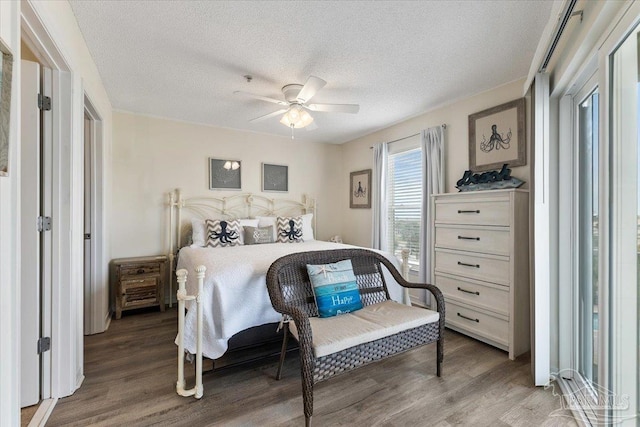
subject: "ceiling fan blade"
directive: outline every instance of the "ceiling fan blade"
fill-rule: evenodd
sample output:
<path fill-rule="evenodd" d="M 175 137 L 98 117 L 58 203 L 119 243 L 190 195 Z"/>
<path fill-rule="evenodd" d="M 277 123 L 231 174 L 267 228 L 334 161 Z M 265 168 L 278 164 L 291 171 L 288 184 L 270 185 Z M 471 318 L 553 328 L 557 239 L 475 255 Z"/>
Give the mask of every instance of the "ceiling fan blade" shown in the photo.
<path fill-rule="evenodd" d="M 318 128 L 318 126 L 315 121 L 311 123 L 304 128 L 305 129 L 308 131 L 310 131 L 314 130 Z"/>
<path fill-rule="evenodd" d="M 297 96 L 297 100 L 302 103 L 308 102 L 315 94 L 327 84 L 327 82 L 319 78 L 314 76 L 310 76 L 305 84 Z"/>
<path fill-rule="evenodd" d="M 248 121 L 250 122 L 256 122 L 264 120 L 278 115 L 286 113 L 289 109 L 283 109 L 276 111 L 250 120 Z"/>
<path fill-rule="evenodd" d="M 234 94 L 261 100 L 277 104 L 284 106 L 289 106 L 289 103 L 285 101 L 276 99 L 274 98 L 266 97 L 246 92 L 240 91 L 233 91 Z"/>
<path fill-rule="evenodd" d="M 333 112 L 348 113 L 355 114 L 359 112 L 359 105 L 355 104 L 309 104 L 308 108 L 313 111 L 326 112 Z"/>

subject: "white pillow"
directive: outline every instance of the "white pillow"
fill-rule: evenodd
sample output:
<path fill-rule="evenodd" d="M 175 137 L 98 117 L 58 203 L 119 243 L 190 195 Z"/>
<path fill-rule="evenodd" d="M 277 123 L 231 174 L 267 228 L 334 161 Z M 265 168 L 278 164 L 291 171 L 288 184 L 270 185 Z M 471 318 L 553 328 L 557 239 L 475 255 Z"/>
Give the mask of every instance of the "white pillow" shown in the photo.
<path fill-rule="evenodd" d="M 314 240 L 313 219 L 313 214 L 306 214 L 301 216 L 303 224 L 302 223 L 303 241 L 310 241 Z"/>
<path fill-rule="evenodd" d="M 207 232 L 206 231 L 206 225 L 204 220 L 198 219 L 192 219 L 192 243 L 191 247 L 203 247 L 207 245 L 205 241 Z"/>

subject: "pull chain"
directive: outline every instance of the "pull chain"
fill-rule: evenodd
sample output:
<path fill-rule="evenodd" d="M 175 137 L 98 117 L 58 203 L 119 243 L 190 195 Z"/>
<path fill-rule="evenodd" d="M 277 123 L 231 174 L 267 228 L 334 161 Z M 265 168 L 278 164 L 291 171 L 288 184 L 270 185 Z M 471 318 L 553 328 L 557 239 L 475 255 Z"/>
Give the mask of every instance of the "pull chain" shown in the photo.
<path fill-rule="evenodd" d="M 290 125 L 291 129 L 291 138 L 293 141 L 294 137 L 294 127 L 295 127 L 293 123 Z"/>

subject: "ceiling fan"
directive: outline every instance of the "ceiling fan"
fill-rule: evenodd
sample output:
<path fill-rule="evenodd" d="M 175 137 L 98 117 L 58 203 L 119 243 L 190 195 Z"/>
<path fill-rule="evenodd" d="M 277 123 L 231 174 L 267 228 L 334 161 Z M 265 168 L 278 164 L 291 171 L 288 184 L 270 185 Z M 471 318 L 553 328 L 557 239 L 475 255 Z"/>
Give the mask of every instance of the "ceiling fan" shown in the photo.
<path fill-rule="evenodd" d="M 308 103 L 315 94 L 328 83 L 324 80 L 314 76 L 310 76 L 304 85 L 296 84 L 289 84 L 282 87 L 282 90 L 285 100 L 281 100 L 241 91 L 235 91 L 234 94 L 240 95 L 253 98 L 280 105 L 285 108 L 250 120 L 250 122 L 257 122 L 283 114 L 280 122 L 286 126 L 291 127 L 293 139 L 293 129 L 308 127 L 306 128 L 310 130 L 317 128 L 311 115 L 307 110 L 314 112 L 335 112 L 356 114 L 359 110 L 359 105 L 355 104 L 328 104 Z"/>

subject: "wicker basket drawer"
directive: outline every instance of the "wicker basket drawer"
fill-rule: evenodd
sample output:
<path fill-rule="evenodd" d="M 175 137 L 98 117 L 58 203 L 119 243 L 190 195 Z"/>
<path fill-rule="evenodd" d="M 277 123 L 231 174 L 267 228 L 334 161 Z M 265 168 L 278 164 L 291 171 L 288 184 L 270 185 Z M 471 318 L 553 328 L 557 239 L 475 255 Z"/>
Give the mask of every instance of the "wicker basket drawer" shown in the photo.
<path fill-rule="evenodd" d="M 457 329 L 463 330 L 497 343 L 505 347 L 509 345 L 509 324 L 508 320 L 499 315 L 476 309 L 447 300 L 446 305 L 446 324 Z"/>
<path fill-rule="evenodd" d="M 442 249 L 436 249 L 435 256 L 436 273 L 442 272 L 476 279 L 487 282 L 497 283 L 508 286 L 510 282 L 510 267 L 509 258 L 500 256 L 492 255 L 474 254 L 469 252 L 453 251 Z"/>
<path fill-rule="evenodd" d="M 157 262 L 153 264 L 130 264 L 121 267 L 120 271 L 121 277 L 142 275 L 147 274 L 158 274 L 160 271 L 160 266 Z"/>
<path fill-rule="evenodd" d="M 508 200 L 503 201 L 479 201 L 459 202 L 443 203 L 437 202 L 435 205 L 435 223 L 462 224 L 493 225 L 510 226 L 510 205 Z"/>
<path fill-rule="evenodd" d="M 509 228 L 503 227 L 473 227 L 471 226 L 437 225 L 435 229 L 435 247 L 442 248 L 457 249 L 467 251 L 489 253 L 508 256 L 510 252 L 510 233 Z"/>
<path fill-rule="evenodd" d="M 488 284 L 483 284 L 477 281 L 465 280 L 458 277 L 438 274 L 435 274 L 435 284 L 442 292 L 447 300 L 452 300 L 480 307 L 486 310 L 493 311 L 509 318 L 509 288 L 500 285 Z"/>

